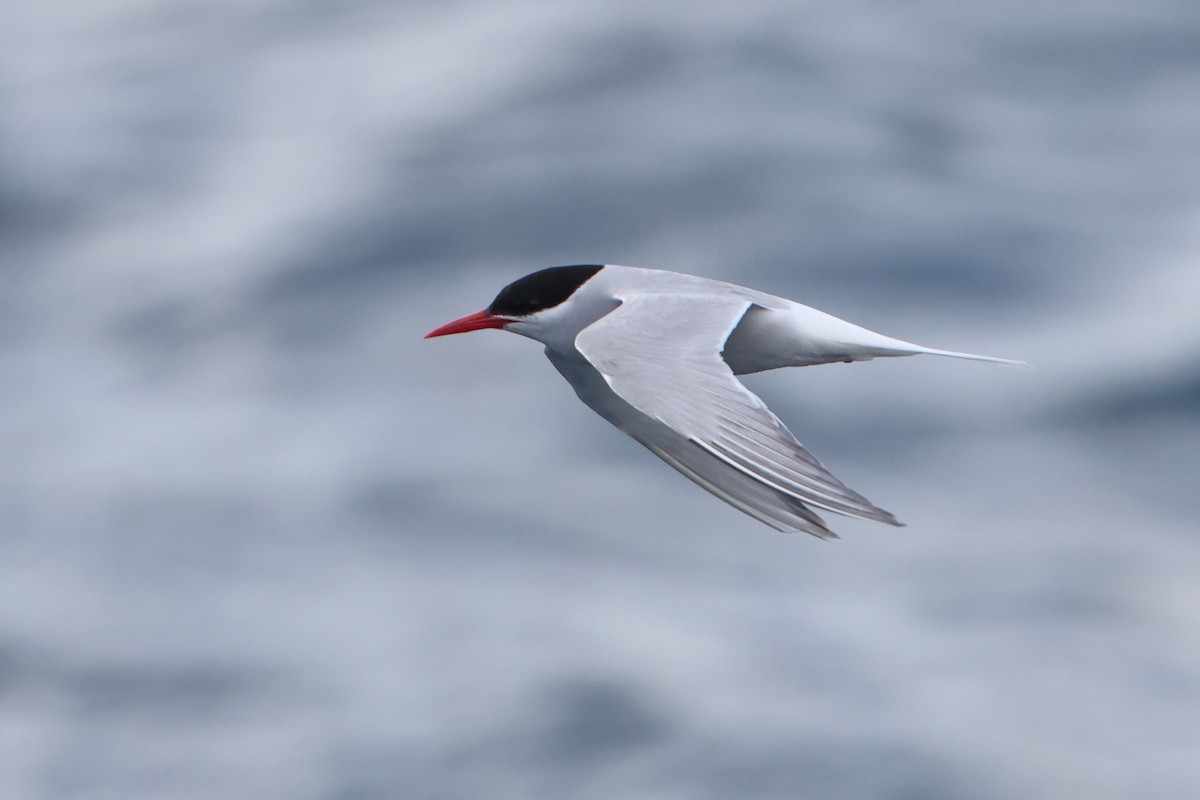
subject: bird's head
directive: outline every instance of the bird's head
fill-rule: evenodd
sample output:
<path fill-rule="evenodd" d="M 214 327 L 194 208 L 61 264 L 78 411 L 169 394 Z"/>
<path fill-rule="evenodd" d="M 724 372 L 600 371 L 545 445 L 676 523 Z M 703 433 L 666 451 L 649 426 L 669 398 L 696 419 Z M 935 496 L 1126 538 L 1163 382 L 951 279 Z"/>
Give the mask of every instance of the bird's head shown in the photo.
<path fill-rule="evenodd" d="M 430 338 L 490 328 L 505 329 L 553 346 L 561 336 L 568 334 L 572 340 L 579 329 L 596 318 L 579 305 L 568 302 L 576 295 L 577 290 L 602 269 L 602 265 L 553 266 L 530 274 L 504 287 L 486 309 L 460 318 L 439 327 L 427 334 L 424 338 Z"/>

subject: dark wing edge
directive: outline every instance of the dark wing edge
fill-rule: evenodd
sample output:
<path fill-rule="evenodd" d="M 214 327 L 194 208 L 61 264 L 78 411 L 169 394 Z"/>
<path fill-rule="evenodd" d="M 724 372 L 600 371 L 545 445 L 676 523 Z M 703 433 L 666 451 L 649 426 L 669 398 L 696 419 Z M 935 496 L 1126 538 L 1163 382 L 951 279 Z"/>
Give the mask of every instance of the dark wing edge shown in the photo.
<path fill-rule="evenodd" d="M 726 338 L 752 304 L 729 299 L 667 295 L 641 295 L 625 299 L 623 306 L 582 331 L 575 342 L 579 351 L 602 375 L 611 389 L 631 406 L 675 431 L 686 444 L 666 450 L 661 443 L 641 442 L 677 470 L 720 499 L 778 530 L 801 530 L 827 539 L 836 537 L 809 505 L 847 516 L 902 526 L 892 514 L 878 507 L 837 479 L 809 452 L 755 394 L 740 383 L 720 354 Z M 616 352 L 611 343 L 620 341 L 625 352 Z"/>

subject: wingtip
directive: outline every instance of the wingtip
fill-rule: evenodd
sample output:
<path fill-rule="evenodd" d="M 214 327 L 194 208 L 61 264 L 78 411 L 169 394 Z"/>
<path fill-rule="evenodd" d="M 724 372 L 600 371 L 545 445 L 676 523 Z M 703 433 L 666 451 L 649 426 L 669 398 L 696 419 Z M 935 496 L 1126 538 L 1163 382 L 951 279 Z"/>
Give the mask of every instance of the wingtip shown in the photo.
<path fill-rule="evenodd" d="M 810 535 L 822 541 L 840 540 L 842 537 L 835 532 L 827 528 L 819 528 L 805 526 L 807 527 L 793 527 L 786 530 L 787 533 L 801 533 Z"/>
<path fill-rule="evenodd" d="M 823 541 L 827 541 L 840 540 L 842 537 L 837 533 L 827 528 L 803 527 L 797 527 L 789 530 L 789 532 L 804 533 L 811 535 Z M 906 523 L 901 522 L 894 517 L 887 519 L 882 519 L 876 520 L 898 528 L 902 528 L 907 527 Z"/>

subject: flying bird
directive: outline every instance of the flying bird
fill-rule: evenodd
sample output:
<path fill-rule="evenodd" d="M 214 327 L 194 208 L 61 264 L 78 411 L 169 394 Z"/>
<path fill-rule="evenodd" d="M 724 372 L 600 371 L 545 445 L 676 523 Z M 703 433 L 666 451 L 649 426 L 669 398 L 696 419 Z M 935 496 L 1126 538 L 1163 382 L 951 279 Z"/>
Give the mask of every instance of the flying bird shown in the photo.
<path fill-rule="evenodd" d="M 780 531 L 801 531 L 823 538 L 837 538 L 814 509 L 901 526 L 901 522 L 835 478 L 737 376 L 776 368 L 926 354 L 1010 364 L 1023 362 L 931 348 L 881 335 L 800 303 L 729 283 L 668 271 L 613 265 L 577 265 L 543 268 L 504 287 L 485 310 L 457 319 L 426 334 L 429 338 L 489 328 L 504 329 L 541 342 L 550 361 L 591 409 L 704 489 L 743 512 Z"/>

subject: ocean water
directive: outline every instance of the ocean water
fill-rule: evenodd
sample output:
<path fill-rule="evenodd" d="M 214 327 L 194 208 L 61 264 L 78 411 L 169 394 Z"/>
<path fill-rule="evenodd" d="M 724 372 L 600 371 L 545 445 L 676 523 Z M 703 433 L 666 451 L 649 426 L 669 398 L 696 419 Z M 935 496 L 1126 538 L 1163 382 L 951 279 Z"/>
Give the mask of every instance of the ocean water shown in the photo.
<path fill-rule="evenodd" d="M 320 3 L 49 0 L 7 10 L 0 35 L 0 659 L 0 796 L 7 798 L 923 798 L 1192 798 L 1200 781 L 1200 313 L 1200 10 L 1188 2 L 698 3 L 683 9 L 617 1 L 578 7 L 532 0 Z M 1029 360 L 1032 370 L 922 358 L 768 373 L 748 381 L 838 476 L 908 524 L 903 530 L 830 517 L 840 542 L 777 534 L 704 494 L 591 414 L 527 340 L 493 333 L 423 342 L 426 330 L 484 306 L 504 283 L 542 266 L 583 261 L 663 267 L 753 285 L 919 343 Z"/>

